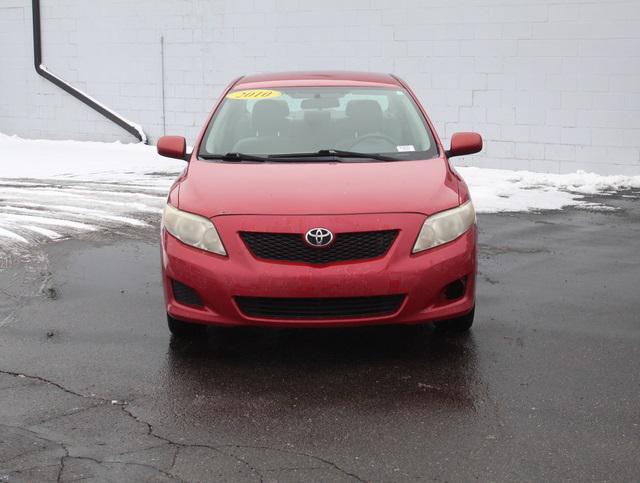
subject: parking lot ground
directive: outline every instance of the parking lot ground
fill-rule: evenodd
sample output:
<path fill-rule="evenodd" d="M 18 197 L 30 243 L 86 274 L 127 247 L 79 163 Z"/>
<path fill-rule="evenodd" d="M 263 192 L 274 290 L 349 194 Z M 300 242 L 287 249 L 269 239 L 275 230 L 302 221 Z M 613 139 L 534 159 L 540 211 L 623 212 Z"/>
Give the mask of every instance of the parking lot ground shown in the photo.
<path fill-rule="evenodd" d="M 453 481 L 637 480 L 640 469 L 640 201 L 619 195 L 606 199 L 617 211 L 568 210 L 548 213 L 480 215 L 480 265 L 476 322 L 468 336 L 442 336 L 427 328 L 394 327 L 324 330 L 284 330 L 262 329 L 209 330 L 205 337 L 194 341 L 172 340 L 166 327 L 161 293 L 157 228 L 50 244 L 10 262 L 0 274 L 0 481 L 144 480 L 235 481 L 409 481 L 417 479 Z"/>

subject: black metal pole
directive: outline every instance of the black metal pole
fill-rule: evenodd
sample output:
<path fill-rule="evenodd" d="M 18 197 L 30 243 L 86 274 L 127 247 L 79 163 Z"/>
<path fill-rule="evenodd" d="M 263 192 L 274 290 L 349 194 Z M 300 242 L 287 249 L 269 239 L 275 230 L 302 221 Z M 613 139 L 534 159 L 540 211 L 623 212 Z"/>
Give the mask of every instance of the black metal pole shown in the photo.
<path fill-rule="evenodd" d="M 121 127 L 144 143 L 148 142 L 147 138 L 142 128 L 121 116 L 85 93 L 75 88 L 56 75 L 50 72 L 42 62 L 42 46 L 41 29 L 40 0 L 32 0 L 33 37 L 34 55 L 34 63 L 35 69 L 38 74 L 73 96 L 105 117 L 116 124 Z"/>

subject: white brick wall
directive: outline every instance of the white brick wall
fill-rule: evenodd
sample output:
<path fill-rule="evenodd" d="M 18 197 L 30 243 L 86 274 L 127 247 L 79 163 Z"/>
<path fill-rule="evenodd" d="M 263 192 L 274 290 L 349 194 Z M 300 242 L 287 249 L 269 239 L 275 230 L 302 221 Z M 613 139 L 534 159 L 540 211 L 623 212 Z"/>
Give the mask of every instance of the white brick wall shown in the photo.
<path fill-rule="evenodd" d="M 166 132 L 186 135 L 192 142 L 221 88 L 236 75 L 261 71 L 301 69 L 350 69 L 395 72 L 411 84 L 427 108 L 445 142 L 456 130 L 478 130 L 487 141 L 483 154 L 460 162 L 483 166 L 563 172 L 585 169 L 602 173 L 640 174 L 640 0 L 323 0 L 55 0 L 42 0 L 44 61 L 50 69 L 134 121 L 140 122 L 153 140 L 163 133 L 161 86 L 160 35 L 165 37 Z M 1 0 L 0 11 L 0 132 L 30 137 L 91 139 L 132 141 L 131 136 L 35 74 L 32 64 L 31 13 L 30 0 Z"/>

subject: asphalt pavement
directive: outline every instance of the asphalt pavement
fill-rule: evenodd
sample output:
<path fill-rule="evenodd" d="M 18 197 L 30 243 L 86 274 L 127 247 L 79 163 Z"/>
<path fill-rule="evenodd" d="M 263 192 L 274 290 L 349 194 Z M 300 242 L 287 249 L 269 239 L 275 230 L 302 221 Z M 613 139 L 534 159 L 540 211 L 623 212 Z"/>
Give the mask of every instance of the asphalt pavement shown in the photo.
<path fill-rule="evenodd" d="M 427 328 L 395 327 L 319 330 L 213 329 L 196 341 L 172 340 L 167 329 L 161 291 L 157 227 L 94 235 L 90 238 L 53 243 L 19 256 L 0 259 L 0 481 L 161 481 L 168 480 L 205 481 L 638 481 L 640 466 L 640 200 L 619 195 L 606 198 L 615 211 L 570 210 L 532 214 L 480 215 L 480 263 L 476 322 L 470 334 L 461 337 L 441 335 Z"/>

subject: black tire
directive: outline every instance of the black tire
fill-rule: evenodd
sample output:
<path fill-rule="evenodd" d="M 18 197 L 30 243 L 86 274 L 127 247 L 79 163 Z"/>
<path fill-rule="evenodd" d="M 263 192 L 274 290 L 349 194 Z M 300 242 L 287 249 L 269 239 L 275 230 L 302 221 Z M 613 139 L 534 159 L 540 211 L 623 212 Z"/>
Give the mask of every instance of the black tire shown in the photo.
<path fill-rule="evenodd" d="M 168 327 L 171 334 L 177 337 L 194 337 L 202 334 L 205 329 L 205 325 L 191 323 L 178 320 L 174 318 L 167 314 Z"/>
<path fill-rule="evenodd" d="M 461 334 L 467 332 L 471 328 L 473 324 L 474 318 L 475 306 L 470 312 L 463 316 L 453 319 L 441 321 L 436 324 L 437 329 L 445 332 L 456 333 Z"/>

